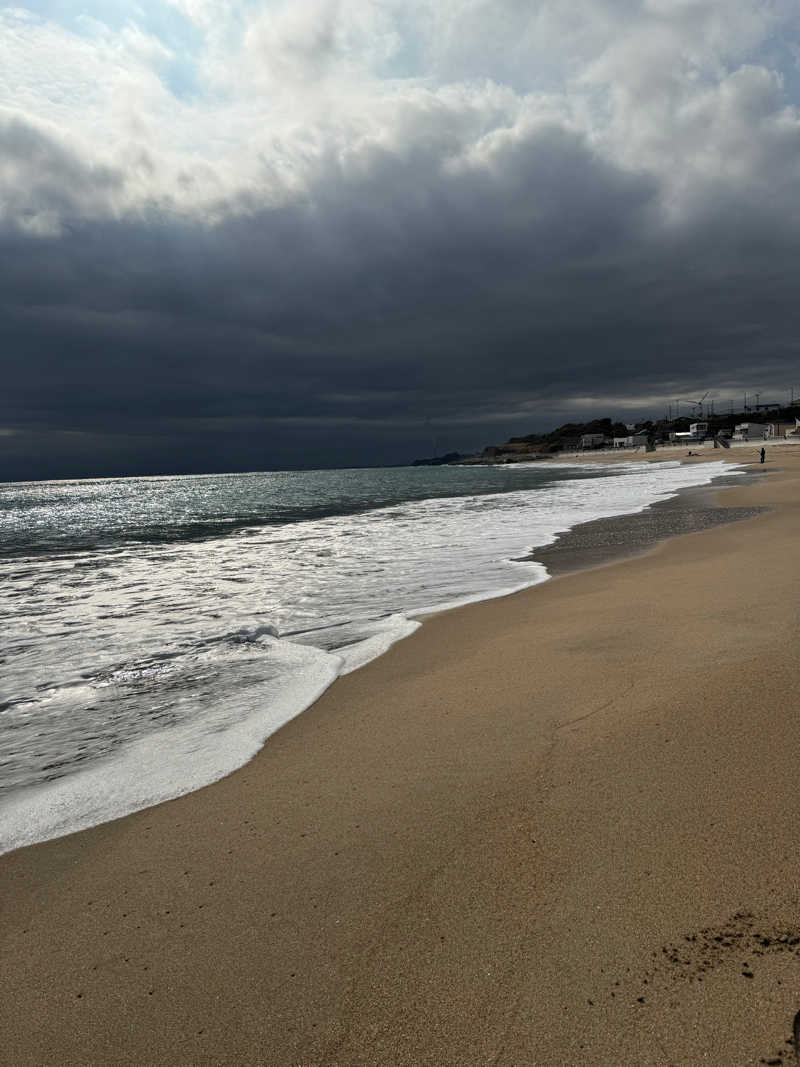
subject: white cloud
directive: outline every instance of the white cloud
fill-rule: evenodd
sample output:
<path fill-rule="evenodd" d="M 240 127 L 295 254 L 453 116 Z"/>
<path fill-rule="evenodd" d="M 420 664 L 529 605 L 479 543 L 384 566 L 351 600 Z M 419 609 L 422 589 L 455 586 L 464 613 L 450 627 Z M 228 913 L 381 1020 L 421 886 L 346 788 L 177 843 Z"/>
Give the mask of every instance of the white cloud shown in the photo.
<path fill-rule="evenodd" d="M 763 188 L 770 159 L 780 161 L 779 184 L 798 169 L 797 116 L 780 74 L 761 54 L 778 32 L 785 36 L 789 63 L 798 25 L 792 8 L 776 0 L 538 0 L 276 0 L 260 4 L 214 0 L 168 0 L 201 37 L 190 47 L 158 36 L 156 0 L 115 30 L 94 18 L 79 19 L 81 32 L 17 8 L 0 12 L 0 96 L 18 120 L 38 130 L 52 129 L 89 175 L 101 168 L 122 174 L 123 190 L 96 198 L 98 212 L 125 213 L 149 204 L 210 219 L 259 201 L 274 202 L 324 184 L 326 167 L 334 177 L 374 165 L 377 150 L 403 160 L 422 150 L 439 159 L 443 178 L 467 167 L 486 168 L 500 176 L 511 148 L 531 140 L 544 123 L 586 140 L 601 157 L 636 174 L 650 174 L 664 187 L 665 218 L 679 219 L 707 200 L 709 187 Z M 189 94 L 172 92 L 171 73 L 181 64 L 192 69 L 195 87 Z M 81 209 L 89 212 L 97 189 L 90 181 Z M 7 211 L 21 199 L 7 196 Z M 6 168 L 6 181 L 20 180 Z"/>

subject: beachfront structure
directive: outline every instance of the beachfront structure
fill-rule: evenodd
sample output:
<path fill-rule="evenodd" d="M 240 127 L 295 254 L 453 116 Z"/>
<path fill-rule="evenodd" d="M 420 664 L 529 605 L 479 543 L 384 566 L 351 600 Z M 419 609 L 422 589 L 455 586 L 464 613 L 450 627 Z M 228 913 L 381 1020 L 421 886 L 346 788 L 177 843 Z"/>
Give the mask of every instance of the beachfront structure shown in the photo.
<path fill-rule="evenodd" d="M 647 433 L 633 433 L 626 436 L 613 438 L 613 444 L 614 448 L 634 448 L 646 446 L 648 438 Z"/>
<path fill-rule="evenodd" d="M 751 441 L 764 440 L 768 435 L 766 425 L 761 423 L 747 422 L 735 425 L 733 440 L 738 441 Z"/>
<path fill-rule="evenodd" d="M 669 440 L 674 443 L 682 444 L 691 443 L 696 440 L 691 431 L 673 431 L 669 433 Z"/>
<path fill-rule="evenodd" d="M 685 431 L 673 431 L 669 433 L 669 440 L 675 443 L 683 444 L 704 441 L 709 435 L 709 428 L 707 422 L 696 422 L 690 424 L 689 430 Z"/>
<path fill-rule="evenodd" d="M 797 431 L 800 424 L 800 420 L 795 419 L 794 423 L 786 422 L 777 422 L 766 424 L 766 436 L 771 439 L 776 438 L 785 438 L 789 436 L 793 436 Z"/>
<path fill-rule="evenodd" d="M 580 436 L 580 449 L 590 449 L 599 448 L 612 443 L 610 439 L 606 438 L 602 433 L 584 434 Z"/>

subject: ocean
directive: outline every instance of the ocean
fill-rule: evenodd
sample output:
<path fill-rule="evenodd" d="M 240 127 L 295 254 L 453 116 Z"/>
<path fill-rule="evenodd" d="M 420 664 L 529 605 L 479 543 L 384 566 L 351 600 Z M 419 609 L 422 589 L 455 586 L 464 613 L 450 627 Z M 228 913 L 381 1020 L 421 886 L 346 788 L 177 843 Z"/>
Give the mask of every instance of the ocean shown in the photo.
<path fill-rule="evenodd" d="M 0 484 L 0 852 L 81 829 L 199 788 L 231 772 L 253 756 L 273 731 L 309 706 L 340 674 L 359 668 L 419 627 L 430 611 L 506 594 L 547 580 L 546 567 L 524 557 L 579 523 L 637 512 L 686 488 L 739 472 L 735 464 L 718 462 L 689 466 L 668 462 L 656 464 L 456 466 L 86 480 Z"/>

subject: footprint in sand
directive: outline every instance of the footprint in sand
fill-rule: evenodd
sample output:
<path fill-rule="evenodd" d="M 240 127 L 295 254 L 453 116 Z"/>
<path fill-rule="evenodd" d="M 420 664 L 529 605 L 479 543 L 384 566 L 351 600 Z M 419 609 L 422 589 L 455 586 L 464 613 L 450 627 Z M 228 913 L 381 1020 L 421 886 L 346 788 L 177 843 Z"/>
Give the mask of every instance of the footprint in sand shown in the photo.
<path fill-rule="evenodd" d="M 745 982 L 753 981 L 760 961 L 767 957 L 787 953 L 800 957 L 800 928 L 786 926 L 740 911 L 718 927 L 708 927 L 684 936 L 681 941 L 664 945 L 655 953 L 653 967 L 642 976 L 639 985 L 632 990 L 632 1004 L 642 1008 L 659 986 L 665 984 L 702 982 L 709 973 L 722 969 L 737 972 Z M 770 1067 L 787 1067 L 791 1064 L 800 1064 L 800 1010 L 794 1017 L 792 1031 L 771 1054 L 762 1057 L 759 1062 Z M 618 980 L 609 995 L 616 998 L 621 992 Z"/>

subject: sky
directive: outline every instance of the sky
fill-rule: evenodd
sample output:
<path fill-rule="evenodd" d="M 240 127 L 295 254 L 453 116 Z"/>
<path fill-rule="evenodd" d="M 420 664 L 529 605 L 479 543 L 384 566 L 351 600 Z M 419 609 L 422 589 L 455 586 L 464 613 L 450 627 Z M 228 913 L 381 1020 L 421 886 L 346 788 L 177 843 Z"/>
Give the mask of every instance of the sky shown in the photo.
<path fill-rule="evenodd" d="M 668 401 L 709 395 L 721 411 L 758 391 L 763 401 L 786 401 L 800 386 L 800 6 L 791 0 L 95 0 L 31 0 L 26 6 L 0 7 L 0 480 L 391 464 L 442 451 L 471 449 L 573 420 L 607 415 L 625 421 L 663 414 Z"/>

